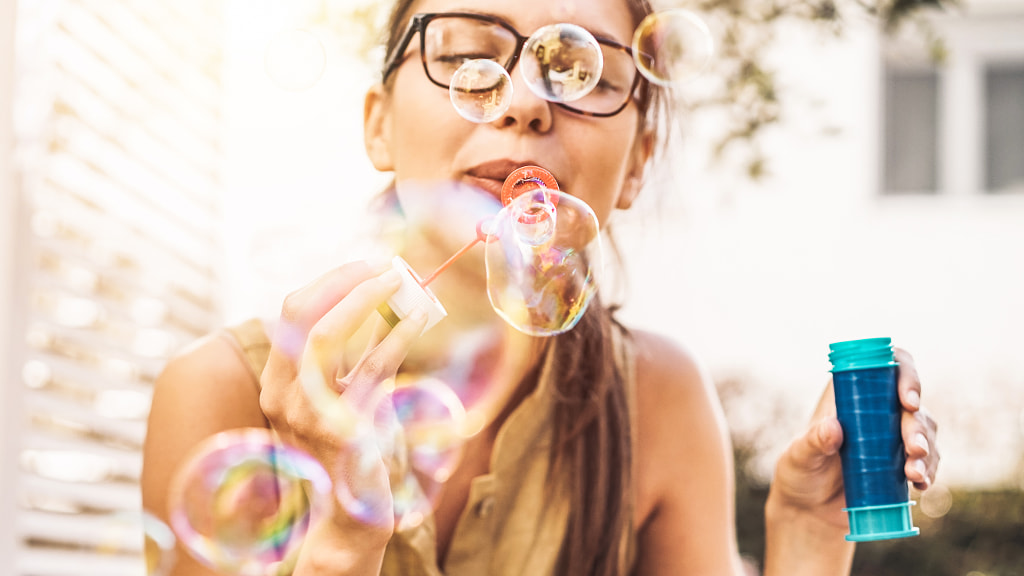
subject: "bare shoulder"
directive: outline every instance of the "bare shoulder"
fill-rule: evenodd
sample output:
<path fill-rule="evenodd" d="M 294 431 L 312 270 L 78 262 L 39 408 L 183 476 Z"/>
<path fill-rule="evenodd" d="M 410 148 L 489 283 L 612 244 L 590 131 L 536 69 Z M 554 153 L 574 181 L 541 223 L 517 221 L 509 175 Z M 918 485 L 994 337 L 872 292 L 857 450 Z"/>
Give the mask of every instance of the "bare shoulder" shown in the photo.
<path fill-rule="evenodd" d="M 655 333 L 633 330 L 636 367 L 636 391 L 637 417 L 635 471 L 637 486 L 637 511 L 641 525 L 657 511 L 680 485 L 699 481 L 699 476 L 711 468 L 720 466 L 723 453 L 728 451 L 728 437 L 725 421 L 712 380 L 691 351 L 669 338 Z"/>
<path fill-rule="evenodd" d="M 222 333 L 214 333 L 201 339 L 172 358 L 156 380 L 144 444 L 142 482 L 144 507 L 162 516 L 165 509 L 167 483 L 181 463 L 198 443 L 216 433 L 233 428 L 266 426 L 259 404 L 259 391 L 253 375 L 232 340 Z"/>
<path fill-rule="evenodd" d="M 262 417 L 258 407 L 259 387 L 251 370 L 247 365 L 240 348 L 225 332 L 214 332 L 202 338 L 170 359 L 155 383 L 152 413 L 158 416 L 166 409 L 180 410 L 188 408 L 183 416 L 200 421 L 219 420 L 230 422 L 239 417 L 244 421 L 251 421 L 251 407 Z"/>

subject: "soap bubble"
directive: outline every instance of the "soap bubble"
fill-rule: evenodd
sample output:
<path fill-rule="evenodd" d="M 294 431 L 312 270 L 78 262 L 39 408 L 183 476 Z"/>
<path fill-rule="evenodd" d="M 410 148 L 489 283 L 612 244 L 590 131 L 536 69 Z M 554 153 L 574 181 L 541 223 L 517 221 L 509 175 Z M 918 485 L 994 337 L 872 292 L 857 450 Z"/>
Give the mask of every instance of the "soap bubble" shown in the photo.
<path fill-rule="evenodd" d="M 489 123 L 501 118 L 511 104 L 513 93 L 513 87 L 511 79 L 505 68 L 493 60 L 483 59 L 473 59 L 465 62 L 455 71 L 450 81 L 449 94 L 453 106 L 460 116 L 474 123 Z"/>
<path fill-rule="evenodd" d="M 330 491 L 330 479 L 317 461 L 303 452 L 280 443 L 268 429 L 244 428 L 220 433 L 202 442 L 172 478 L 169 508 L 171 526 L 179 540 L 198 561 L 218 571 L 243 576 L 261 576 L 293 561 L 314 515 L 319 514 Z"/>
<path fill-rule="evenodd" d="M 664 86 L 681 84 L 698 76 L 710 61 L 713 51 L 713 43 L 710 31 L 704 21 L 690 10 L 674 9 L 648 15 L 634 32 L 632 48 L 638 70 L 653 83 Z"/>
<path fill-rule="evenodd" d="M 171 529 L 157 517 L 150 513 L 144 512 L 141 519 L 143 528 L 146 571 L 147 576 L 165 576 L 169 573 L 175 562 L 175 551 L 176 539 Z"/>
<path fill-rule="evenodd" d="M 116 512 L 103 517 L 97 524 L 97 528 L 91 536 L 96 539 L 95 552 L 101 555 L 117 556 L 137 551 L 141 542 L 143 549 L 147 576 L 167 576 L 175 562 L 175 548 L 176 540 L 170 528 L 158 518 L 147 511 L 140 512 Z"/>
<path fill-rule="evenodd" d="M 339 499 L 352 516 L 366 523 L 379 523 L 385 520 L 386 506 L 391 504 L 396 526 L 407 527 L 421 523 L 430 512 L 441 485 L 448 480 L 458 464 L 464 439 L 466 413 L 461 401 L 454 391 L 436 377 L 402 374 L 378 387 L 374 399 L 366 399 L 367 408 L 360 411 L 373 414 L 373 427 L 358 427 L 360 432 L 349 439 L 346 450 L 345 469 L 338 474 L 342 484 L 337 487 Z M 384 473 L 391 495 L 384 489 Z"/>
<path fill-rule="evenodd" d="M 324 47 L 318 38 L 308 31 L 297 29 L 283 32 L 274 37 L 266 48 L 264 59 L 265 70 L 271 80 L 280 88 L 290 91 L 300 91 L 310 88 L 319 81 L 325 69 L 326 57 Z"/>
<path fill-rule="evenodd" d="M 934 518 L 940 518 L 946 515 L 951 509 L 953 505 L 953 496 L 950 490 L 942 484 L 935 484 L 921 494 L 920 503 L 922 512 L 929 517 Z"/>
<path fill-rule="evenodd" d="M 464 441 L 466 411 L 460 399 L 452 389 L 439 379 L 430 377 L 412 377 L 403 375 L 396 379 L 396 386 L 392 399 L 398 423 L 402 427 L 409 452 L 410 464 L 417 472 L 436 482 L 444 482 L 448 480 L 458 463 Z"/>
<path fill-rule="evenodd" d="M 562 23 L 549 25 L 538 29 L 525 43 L 521 56 L 521 73 L 531 91 L 539 97 L 551 102 L 565 103 L 579 100 L 591 92 L 600 80 L 603 70 L 603 53 L 600 45 L 591 33 L 577 25 Z"/>
<path fill-rule="evenodd" d="M 409 527 L 422 522 L 431 511 L 431 502 L 416 478 L 410 465 L 410 450 L 393 401 L 394 381 L 387 381 L 375 387 L 374 392 L 360 401 L 361 407 L 352 411 L 366 416 L 355 429 L 356 433 L 348 437 L 339 462 L 337 494 L 338 499 L 352 517 L 366 524 L 382 524 L 393 518 L 396 527 Z"/>
<path fill-rule="evenodd" d="M 496 312 L 511 325 L 524 333 L 536 336 L 554 335 L 570 330 L 579 321 L 597 290 L 597 281 L 603 266 L 599 226 L 596 216 L 588 205 L 573 196 L 552 190 L 541 188 L 515 197 L 495 219 L 494 240 L 486 244 L 485 258 L 489 298 Z"/>

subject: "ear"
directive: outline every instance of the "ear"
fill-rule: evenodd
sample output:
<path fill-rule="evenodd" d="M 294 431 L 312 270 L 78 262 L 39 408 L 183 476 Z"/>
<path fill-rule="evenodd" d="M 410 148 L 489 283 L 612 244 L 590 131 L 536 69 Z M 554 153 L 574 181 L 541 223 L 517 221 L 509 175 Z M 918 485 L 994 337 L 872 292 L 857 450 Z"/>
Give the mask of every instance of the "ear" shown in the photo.
<path fill-rule="evenodd" d="M 391 124 L 390 101 L 388 93 L 382 84 L 376 84 L 368 90 L 364 102 L 364 146 L 369 158 L 376 169 L 383 172 L 395 170 L 390 146 Z"/>
<path fill-rule="evenodd" d="M 630 155 L 630 162 L 624 183 L 616 204 L 616 208 L 623 210 L 630 208 L 643 187 L 648 163 L 653 153 L 654 145 L 654 134 L 649 131 L 645 131 L 637 137 Z"/>

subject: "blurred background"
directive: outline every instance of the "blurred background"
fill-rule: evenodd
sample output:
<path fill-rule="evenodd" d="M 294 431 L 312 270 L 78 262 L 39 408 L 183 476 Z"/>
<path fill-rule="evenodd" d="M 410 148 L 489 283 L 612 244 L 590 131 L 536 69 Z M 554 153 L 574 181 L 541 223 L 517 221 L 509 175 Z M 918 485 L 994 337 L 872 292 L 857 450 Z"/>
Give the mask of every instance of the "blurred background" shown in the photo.
<path fill-rule="evenodd" d="M 637 206 L 613 222 L 625 262 L 620 290 L 626 323 L 666 333 L 693 349 L 714 375 L 731 425 L 740 475 L 738 521 L 743 552 L 756 567 L 763 544 L 761 507 L 775 456 L 806 424 L 827 377 L 829 342 L 887 335 L 914 355 L 924 386 L 924 402 L 940 423 L 942 463 L 938 486 L 915 499 L 920 538 L 859 546 L 855 574 L 1024 575 L 1024 151 L 1024 1 L 972 0 L 940 10 L 908 2 L 839 4 L 829 1 L 674 3 L 700 10 L 722 44 L 712 70 L 677 93 L 672 141 Z M 369 165 L 362 147 L 362 97 L 379 69 L 373 31 L 384 11 L 369 0 L 0 0 L 0 518 L 0 576 L 145 575 L 138 481 L 152 382 L 168 356 L 215 327 L 254 316 L 275 316 L 284 295 L 354 254 L 367 202 L 388 182 Z"/>

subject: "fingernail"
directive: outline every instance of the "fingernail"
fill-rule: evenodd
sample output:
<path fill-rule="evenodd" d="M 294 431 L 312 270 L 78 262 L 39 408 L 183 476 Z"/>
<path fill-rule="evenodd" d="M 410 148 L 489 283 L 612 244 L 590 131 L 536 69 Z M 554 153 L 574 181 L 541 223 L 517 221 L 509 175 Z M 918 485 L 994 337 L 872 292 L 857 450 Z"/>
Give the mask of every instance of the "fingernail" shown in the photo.
<path fill-rule="evenodd" d="M 913 440 L 913 444 L 924 449 L 926 454 L 930 453 L 930 446 L 928 441 L 926 437 L 923 433 L 918 433 L 914 436 Z"/>
<path fill-rule="evenodd" d="M 393 269 L 392 269 L 379 276 L 380 281 L 387 286 L 394 286 L 396 287 L 400 285 L 402 280 L 399 272 Z"/>
<path fill-rule="evenodd" d="M 426 313 L 422 310 L 416 307 L 409 315 L 410 319 L 415 322 L 420 322 L 425 321 L 427 317 Z"/>
<path fill-rule="evenodd" d="M 366 262 L 373 274 L 378 275 L 382 274 L 389 270 L 391 270 L 393 266 L 391 260 L 387 260 L 372 258 L 366 259 Z"/>
<path fill-rule="evenodd" d="M 917 458 L 912 465 L 915 470 L 919 472 L 921 478 L 927 480 L 927 468 L 923 460 Z"/>
<path fill-rule="evenodd" d="M 919 408 L 920 404 L 920 395 L 916 390 L 912 390 L 907 393 L 906 398 L 908 404 L 914 408 Z"/>

